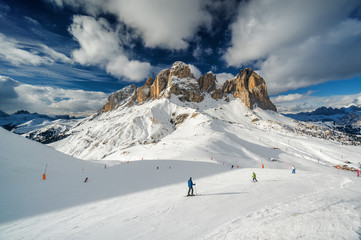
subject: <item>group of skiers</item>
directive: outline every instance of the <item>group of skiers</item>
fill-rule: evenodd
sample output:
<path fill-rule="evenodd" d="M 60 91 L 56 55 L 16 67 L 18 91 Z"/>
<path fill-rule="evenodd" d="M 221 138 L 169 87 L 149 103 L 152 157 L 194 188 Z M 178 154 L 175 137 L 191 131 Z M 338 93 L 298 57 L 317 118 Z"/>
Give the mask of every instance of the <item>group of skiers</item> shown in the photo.
<path fill-rule="evenodd" d="M 195 196 L 193 192 L 193 186 L 197 184 L 195 184 L 193 183 L 192 178 L 191 176 L 188 181 L 188 188 L 189 188 L 187 196 Z M 252 181 L 254 182 L 258 182 L 257 177 L 256 179 L 256 174 L 254 171 L 252 174 Z M 293 164 L 292 166 L 292 174 L 295 174 L 296 172 L 295 166 Z M 359 171 L 357 173 L 358 175 L 356 176 L 359 176 Z M 232 167 L 233 169 L 233 164 Z"/>

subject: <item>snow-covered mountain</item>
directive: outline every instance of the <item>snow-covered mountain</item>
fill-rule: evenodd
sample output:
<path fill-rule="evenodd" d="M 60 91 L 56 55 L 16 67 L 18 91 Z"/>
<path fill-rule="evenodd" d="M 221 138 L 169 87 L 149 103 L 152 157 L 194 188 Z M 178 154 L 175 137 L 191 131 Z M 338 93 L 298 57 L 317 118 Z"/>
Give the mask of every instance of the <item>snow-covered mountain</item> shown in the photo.
<path fill-rule="evenodd" d="M 15 113 L 10 115 L 0 111 L 0 126 L 8 130 L 13 132 L 43 143 L 50 143 L 65 138 L 60 133 L 65 131 L 78 122 L 82 118 L 77 118 L 66 115 L 61 115 L 49 116 L 44 114 L 32 113 L 24 110 L 20 110 Z"/>
<path fill-rule="evenodd" d="M 185 64 L 177 63 L 175 68 L 162 71 L 154 82 L 149 79 L 143 87 L 130 86 L 112 94 L 99 112 L 87 118 L 67 122 L 69 127 L 59 128 L 51 138 L 56 141 L 47 146 L 16 135 L 0 127 L 0 239 L 229 239 L 361 239 L 361 182 L 354 171 L 360 168 L 361 147 L 352 145 L 354 139 L 337 131 L 326 131 L 322 126 L 299 122 L 277 113 L 272 104 L 267 102 L 266 88 L 260 77 L 253 74 L 252 70 L 242 70 L 237 77 L 220 86 L 212 74 L 199 79 L 192 77 Z M 188 177 L 194 177 L 196 197 L 186 197 Z M 46 135 L 36 135 L 55 129 L 58 124 L 51 124 L 38 130 L 31 137 Z M 257 174 L 258 183 L 251 182 L 252 172 Z M 291 166 L 296 166 L 296 174 L 291 174 Z M 46 170 L 46 180 L 41 179 Z"/>
<path fill-rule="evenodd" d="M 228 125 L 226 120 L 218 120 L 218 125 L 203 122 L 204 126 L 187 121 L 181 123 L 169 138 L 147 149 L 148 156 L 154 156 L 153 160 L 123 162 L 117 161 L 83 161 L 61 153 L 44 145 L 19 136 L 0 128 L 0 239 L 82 239 L 86 240 L 101 239 L 183 239 L 336 239 L 359 240 L 361 235 L 361 182 L 353 172 L 338 170 L 329 166 L 335 164 L 354 166 L 358 162 L 361 151 L 359 147 L 342 145 L 338 143 L 305 136 L 284 134 L 269 129 L 266 122 L 260 123 L 267 131 L 257 130 L 246 122 Z M 196 184 L 195 191 L 199 196 L 185 198 L 188 180 L 191 175 Z M 184 132 L 184 124 L 195 127 L 191 133 Z M 220 108 L 204 110 L 210 114 L 208 120 Z M 258 183 L 251 182 L 252 172 L 257 174 Z M 238 101 L 231 101 L 230 108 L 238 109 Z M 207 129 L 216 130 L 211 137 L 207 137 Z M 237 112 L 232 118 L 235 122 L 243 112 Z M 296 174 L 291 174 L 291 165 L 296 166 Z M 177 156 L 193 161 L 181 161 Z M 41 179 L 46 168 L 46 180 Z M 260 168 L 262 159 L 265 168 Z M 186 113 L 182 107 L 179 112 Z M 279 117 L 271 112 L 270 116 Z M 88 176 L 88 183 L 83 182 Z"/>
<path fill-rule="evenodd" d="M 296 121 L 277 113 L 275 108 L 268 97 L 264 80 L 254 73 L 252 69 L 241 70 L 237 77 L 225 82 L 223 86 L 219 85 L 214 75 L 208 73 L 196 80 L 187 65 L 177 61 L 171 68 L 160 72 L 155 80 L 149 79 L 143 87 L 138 88 L 132 85 L 111 94 L 104 106 L 98 113 L 62 128 L 52 125 L 27 134 L 29 138 L 37 139 L 52 129 L 57 129 L 50 140 L 46 139 L 42 141 L 59 140 L 49 144 L 56 149 L 79 158 L 91 160 L 115 160 L 130 161 L 142 159 L 179 159 L 183 160 L 206 159 L 214 158 L 219 160 L 227 156 L 235 164 L 240 155 L 250 161 L 262 161 L 272 158 L 278 158 L 278 153 L 270 151 L 269 157 L 259 156 L 257 146 L 278 149 L 289 145 L 289 141 L 296 137 L 312 136 L 317 138 L 334 140 L 346 144 L 361 144 L 357 139 L 337 131 L 332 131 L 324 127 Z M 198 152 L 197 156 L 187 159 L 185 152 Z M 274 138 L 285 138 L 284 142 L 279 142 L 270 144 L 266 142 L 274 142 Z M 232 151 L 228 151 L 228 146 L 232 146 Z"/>
<path fill-rule="evenodd" d="M 328 107 L 330 108 L 322 107 L 317 109 L 311 112 L 303 112 L 295 114 L 287 114 L 286 116 L 300 121 L 317 122 L 321 122 L 325 125 L 331 128 L 350 134 L 361 135 L 361 107 L 359 106 L 352 105 L 348 107 L 338 108 L 334 108 Z"/>

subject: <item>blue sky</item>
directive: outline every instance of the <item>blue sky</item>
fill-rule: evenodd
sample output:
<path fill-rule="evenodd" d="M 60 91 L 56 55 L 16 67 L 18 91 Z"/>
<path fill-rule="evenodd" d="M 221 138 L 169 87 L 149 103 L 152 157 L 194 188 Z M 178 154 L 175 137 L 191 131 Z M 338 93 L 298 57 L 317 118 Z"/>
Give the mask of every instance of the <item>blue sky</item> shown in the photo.
<path fill-rule="evenodd" d="M 225 0 L 208 1 L 204 0 L 157 0 L 153 1 L 141 0 L 130 1 L 120 0 L 97 1 L 93 0 L 2 0 L 0 6 L 0 109 L 11 114 L 20 109 L 50 114 L 68 114 L 79 115 L 94 112 L 103 105 L 108 94 L 130 84 L 142 85 L 147 77 L 155 77 L 160 70 L 168 68 L 176 61 L 183 61 L 190 64 L 196 76 L 212 70 L 220 80 L 235 77 L 241 68 L 252 67 L 266 80 L 269 93 L 280 112 L 309 111 L 321 106 L 341 107 L 351 104 L 361 104 L 361 2 L 357 0 L 337 1 L 308 0 L 302 1 L 274 0 L 245 1 Z"/>

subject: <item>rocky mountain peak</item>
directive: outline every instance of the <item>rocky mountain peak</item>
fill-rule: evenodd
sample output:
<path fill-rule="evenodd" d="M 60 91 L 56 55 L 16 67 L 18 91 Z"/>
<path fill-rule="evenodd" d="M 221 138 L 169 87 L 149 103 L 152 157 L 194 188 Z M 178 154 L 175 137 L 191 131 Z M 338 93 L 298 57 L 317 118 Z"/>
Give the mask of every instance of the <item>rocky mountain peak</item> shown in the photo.
<path fill-rule="evenodd" d="M 176 61 L 171 68 L 162 70 L 156 77 L 154 82 L 152 78 L 148 78 L 144 85 L 138 88 L 133 85 L 129 86 L 123 90 L 118 91 L 109 96 L 106 104 L 101 110 L 101 112 L 109 111 L 126 102 L 128 106 L 135 104 L 141 104 L 149 100 L 153 100 L 174 95 L 178 97 L 180 101 L 187 102 L 199 102 L 203 101 L 206 95 L 210 95 L 214 99 L 222 99 L 224 96 L 228 101 L 230 95 L 236 98 L 240 98 L 247 108 L 253 109 L 256 106 L 266 110 L 278 111 L 271 101 L 267 93 L 267 87 L 264 80 L 251 68 L 247 68 L 240 71 L 236 78 L 226 81 L 223 86 L 219 86 L 216 76 L 211 72 L 206 73 L 198 79 L 195 78 L 188 65 L 180 61 Z"/>
<path fill-rule="evenodd" d="M 170 74 L 171 78 L 173 76 L 177 77 L 181 79 L 187 78 L 191 78 L 195 79 L 194 75 L 192 74 L 190 69 L 188 65 L 183 62 L 179 61 L 176 61 L 172 66 L 170 70 Z"/>
<path fill-rule="evenodd" d="M 115 109 L 119 106 L 123 104 L 132 100 L 136 94 L 137 92 L 137 88 L 136 86 L 132 84 L 117 91 L 113 93 L 107 98 L 107 102 L 106 103 L 99 111 L 100 112 L 107 112 Z"/>
<path fill-rule="evenodd" d="M 252 110 L 256 105 L 257 106 L 265 110 L 278 111 L 274 105 L 270 100 L 267 91 L 267 87 L 263 78 L 261 78 L 252 68 L 248 68 L 240 71 L 236 78 L 231 80 L 226 81 L 223 85 L 223 89 L 224 93 L 228 94 L 232 94 L 236 98 L 240 98 L 245 105 Z"/>

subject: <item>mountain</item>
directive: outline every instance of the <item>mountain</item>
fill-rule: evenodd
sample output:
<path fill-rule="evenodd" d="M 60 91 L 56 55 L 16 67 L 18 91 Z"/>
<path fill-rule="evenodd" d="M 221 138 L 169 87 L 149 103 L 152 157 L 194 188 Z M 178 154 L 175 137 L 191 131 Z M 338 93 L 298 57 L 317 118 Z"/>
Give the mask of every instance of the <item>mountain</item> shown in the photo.
<path fill-rule="evenodd" d="M 211 72 L 204 75 L 197 79 L 195 78 L 187 64 L 180 62 L 175 62 L 171 68 L 163 70 L 158 74 L 154 81 L 151 77 L 145 82 L 144 86 L 138 88 L 133 84 L 116 92 L 109 96 L 107 102 L 100 112 L 107 112 L 125 104 L 128 106 L 138 105 L 148 101 L 164 98 L 170 98 L 171 95 L 176 95 L 181 102 L 189 102 L 200 103 L 208 96 L 216 100 L 223 99 L 228 101 L 230 96 L 240 99 L 248 108 L 252 109 L 256 107 L 266 110 L 278 111 L 269 98 L 265 81 L 250 68 L 246 69 L 240 71 L 236 78 L 227 81 L 222 85 L 218 84 L 216 77 Z"/>
<path fill-rule="evenodd" d="M 353 105 L 348 107 L 336 108 L 328 107 L 330 108 L 322 107 L 317 109 L 311 112 L 303 112 L 295 114 L 285 114 L 289 117 L 301 121 L 317 122 L 321 122 L 326 125 L 332 129 L 336 129 L 343 132 L 357 135 L 361 135 L 361 107 Z"/>
<path fill-rule="evenodd" d="M 145 153 L 154 157 L 143 161 L 118 161 L 83 161 L 61 153 L 49 147 L 0 128 L 0 195 L 0 239 L 84 239 L 88 240 L 103 239 L 211 239 L 341 239 L 360 240 L 361 182 L 354 172 L 338 170 L 332 167 L 336 165 L 358 167 L 360 147 L 342 145 L 337 142 L 286 132 L 276 128 L 263 131 L 252 125 L 240 122 L 232 123 L 220 119 L 211 124 L 212 114 L 222 109 L 210 109 L 177 125 L 174 135 L 155 145 L 148 144 L 138 149 L 138 155 Z M 233 99 L 225 106 L 234 111 L 227 111 L 231 116 L 221 116 L 236 121 L 243 112 L 250 113 L 245 107 L 237 111 L 243 103 L 238 99 Z M 193 177 L 195 192 L 199 195 L 186 198 L 188 177 Z M 258 113 L 283 118 L 276 113 L 262 110 Z M 106 134 L 105 124 L 91 126 Z M 257 174 L 258 183 L 251 182 L 252 172 Z M 211 115 L 199 122 L 198 117 L 207 113 Z M 296 166 L 296 174 L 291 174 L 291 165 Z M 41 179 L 46 169 L 46 180 Z M 119 140 L 113 132 L 115 142 Z M 185 130 L 192 126 L 191 132 Z"/>
<path fill-rule="evenodd" d="M 0 110 L 0 118 L 6 117 L 10 115 Z"/>
<path fill-rule="evenodd" d="M 150 77 L 142 87 L 131 85 L 120 90 L 110 95 L 105 104 L 98 112 L 88 118 L 82 119 L 62 128 L 56 125 L 51 125 L 26 134 L 29 138 L 41 141 L 64 153 L 83 159 L 96 160 L 131 160 L 168 158 L 171 152 L 173 158 L 186 160 L 184 152 L 193 151 L 199 153 L 198 158 L 223 157 L 238 158 L 240 153 L 246 158 L 261 161 L 255 148 L 248 149 L 243 146 L 265 146 L 265 138 L 277 138 L 281 135 L 292 135 L 309 136 L 341 142 L 345 144 L 359 145 L 361 141 L 359 139 L 325 127 L 295 121 L 276 112 L 273 104 L 269 101 L 264 80 L 254 73 L 252 69 L 241 70 L 238 76 L 225 82 L 222 86 L 218 84 L 216 77 L 212 73 L 208 73 L 196 80 L 187 65 L 178 61 L 170 69 L 166 69 L 160 72 L 154 81 Z M 233 151 L 222 151 L 228 146 L 232 146 Z M 178 142 L 183 142 L 182 148 L 179 148 Z M 277 158 L 277 155 L 272 154 L 268 157 Z M 45 138 L 48 132 L 52 138 Z M 279 148 L 278 145 L 271 148 Z"/>
<path fill-rule="evenodd" d="M 69 125 L 51 136 L 55 141 L 47 146 L 16 135 L 0 128 L 0 183 L 1 200 L 0 205 L 0 239 L 9 239 L 236 239 L 358 239 L 361 235 L 360 229 L 361 183 L 354 174 L 359 167 L 361 150 L 352 136 L 311 123 L 299 122 L 277 113 L 267 101 L 261 86 L 255 88 L 251 80 L 245 80 L 251 71 L 240 71 L 241 75 L 220 87 L 214 75 L 210 73 L 195 81 L 185 66 L 183 71 L 164 70 L 159 81 L 148 80 L 143 87 L 129 86 L 112 94 L 102 109 L 85 119 L 65 120 Z M 193 177 L 196 196 L 186 198 L 188 177 Z M 38 130 L 32 137 L 57 127 L 55 123 Z M 252 172 L 257 174 L 258 183 L 251 182 Z M 291 173 L 291 166 L 296 166 L 296 174 Z M 46 170 L 46 180 L 42 180 L 42 175 Z"/>
<path fill-rule="evenodd" d="M 60 134 L 65 131 L 75 124 L 80 118 L 71 117 L 67 115 L 61 115 L 49 116 L 44 114 L 32 113 L 24 110 L 20 110 L 15 113 L 10 115 L 5 113 L 0 115 L 0 126 L 6 129 L 15 133 L 24 135 L 24 136 L 43 143 L 48 143 L 59 140 L 65 137 Z"/>

